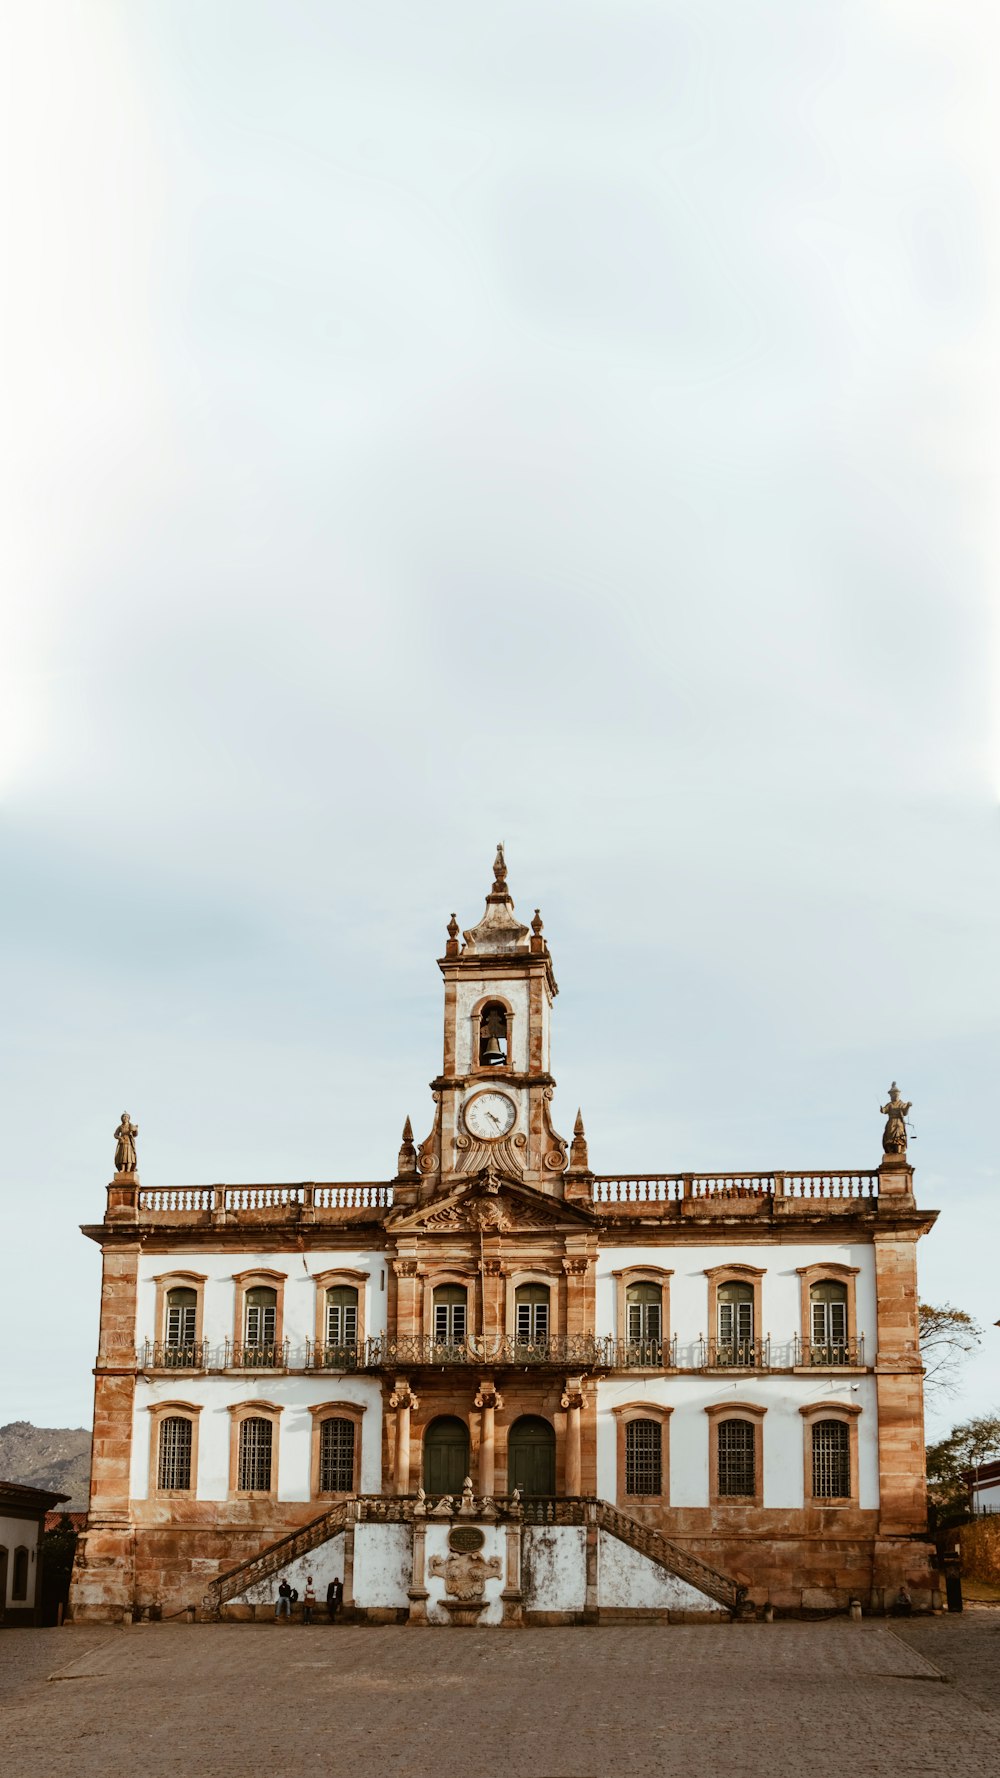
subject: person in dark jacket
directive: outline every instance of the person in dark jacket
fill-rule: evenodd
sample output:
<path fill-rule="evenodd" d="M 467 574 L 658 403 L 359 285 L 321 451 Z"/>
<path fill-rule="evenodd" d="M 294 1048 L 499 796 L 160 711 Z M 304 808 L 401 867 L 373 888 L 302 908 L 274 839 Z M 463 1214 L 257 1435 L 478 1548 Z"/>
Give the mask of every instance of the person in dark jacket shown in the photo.
<path fill-rule="evenodd" d="M 329 1584 L 327 1590 L 327 1605 L 329 1619 L 331 1623 L 335 1622 L 342 1603 L 343 1595 L 343 1583 L 339 1577 L 335 1577 Z"/>
<path fill-rule="evenodd" d="M 292 1590 L 288 1580 L 283 1578 L 278 1589 L 278 1596 L 275 1606 L 275 1621 L 279 1620 L 283 1616 L 287 1619 L 291 1616 Z"/>

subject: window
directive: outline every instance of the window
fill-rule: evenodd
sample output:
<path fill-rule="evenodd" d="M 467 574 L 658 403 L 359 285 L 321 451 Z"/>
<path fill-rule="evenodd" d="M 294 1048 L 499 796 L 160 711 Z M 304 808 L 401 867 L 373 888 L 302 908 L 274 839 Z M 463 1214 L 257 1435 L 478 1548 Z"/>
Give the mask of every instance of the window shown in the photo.
<path fill-rule="evenodd" d="M 657 1421 L 641 1418 L 633 1418 L 628 1421 L 625 1428 L 625 1493 L 629 1496 L 661 1495 L 662 1491 L 662 1425 Z"/>
<path fill-rule="evenodd" d="M 851 1442 L 849 1425 L 839 1420 L 821 1420 L 812 1425 L 812 1492 L 814 1499 L 848 1499 L 851 1495 Z"/>
<path fill-rule="evenodd" d="M 197 1319 L 197 1291 L 189 1287 L 177 1287 L 168 1291 L 166 1296 L 164 1358 L 164 1363 L 172 1368 L 196 1365 L 198 1356 L 196 1345 Z"/>
<path fill-rule="evenodd" d="M 180 1416 L 170 1416 L 160 1421 L 157 1470 L 157 1486 L 160 1491 L 186 1491 L 191 1489 L 193 1439 L 191 1419 Z"/>
<path fill-rule="evenodd" d="M 277 1292 L 272 1287 L 257 1286 L 247 1290 L 245 1302 L 243 1364 L 257 1366 L 273 1366 L 279 1361 L 276 1354 Z"/>
<path fill-rule="evenodd" d="M 28 1579 L 29 1553 L 27 1548 L 19 1545 L 14 1552 L 12 1574 L 11 1598 L 15 1601 L 26 1600 L 28 1593 Z"/>
<path fill-rule="evenodd" d="M 436 1344 L 450 1347 L 464 1345 L 467 1325 L 467 1293 L 463 1287 L 455 1285 L 438 1286 L 433 1292 L 433 1337 Z"/>
<path fill-rule="evenodd" d="M 718 1470 L 718 1494 L 720 1498 L 743 1498 L 754 1497 L 756 1492 L 755 1429 L 752 1422 L 740 1419 L 729 1419 L 720 1421 L 717 1428 Z"/>
<path fill-rule="evenodd" d="M 526 1284 L 517 1287 L 515 1294 L 515 1315 L 516 1337 L 519 1344 L 540 1345 L 547 1344 L 549 1333 L 550 1307 L 550 1292 L 548 1287 L 540 1284 Z"/>
<path fill-rule="evenodd" d="M 649 1364 L 657 1366 L 662 1362 L 662 1290 L 660 1285 L 649 1282 L 637 1282 L 628 1286 L 626 1300 L 627 1362 L 634 1364 Z"/>
<path fill-rule="evenodd" d="M 740 1353 L 749 1351 L 754 1340 L 753 1287 L 748 1284 L 737 1282 L 719 1284 L 717 1298 L 717 1326 L 719 1347 Z"/>
<path fill-rule="evenodd" d="M 321 1493 L 351 1493 L 354 1489 L 355 1444 L 356 1428 L 351 1420 L 340 1418 L 327 1418 L 321 1422 L 320 1445 L 319 1488 Z"/>
<path fill-rule="evenodd" d="M 821 1364 L 845 1363 L 849 1361 L 848 1334 L 848 1295 L 846 1285 L 837 1281 L 825 1280 L 813 1284 L 810 1289 L 810 1362 Z"/>
<path fill-rule="evenodd" d="M 508 1020 L 505 1008 L 497 1002 L 491 1002 L 484 1006 L 480 1015 L 478 1057 L 480 1066 L 506 1066 L 508 1057 Z"/>
<path fill-rule="evenodd" d="M 240 1492 L 269 1492 L 271 1485 L 272 1451 L 273 1430 L 271 1421 L 257 1416 L 245 1418 L 240 1424 L 239 1431 L 237 1486 Z"/>
<path fill-rule="evenodd" d="M 329 1366 L 345 1368 L 356 1363 L 359 1319 L 359 1294 L 356 1288 L 349 1286 L 335 1286 L 326 1291 L 325 1344 L 324 1362 Z"/>

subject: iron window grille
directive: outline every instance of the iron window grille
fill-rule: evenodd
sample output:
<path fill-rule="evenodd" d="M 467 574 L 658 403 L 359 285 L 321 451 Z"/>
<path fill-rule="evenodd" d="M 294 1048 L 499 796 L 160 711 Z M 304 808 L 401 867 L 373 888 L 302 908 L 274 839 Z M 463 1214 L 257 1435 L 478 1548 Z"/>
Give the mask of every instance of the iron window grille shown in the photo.
<path fill-rule="evenodd" d="M 718 1448 L 718 1493 L 721 1498 L 753 1498 L 756 1492 L 755 1429 L 751 1422 L 739 1418 L 721 1421 L 717 1428 Z"/>
<path fill-rule="evenodd" d="M 192 1441 L 192 1421 L 186 1417 L 172 1416 L 162 1420 L 160 1425 L 158 1455 L 158 1489 L 168 1491 L 188 1491 L 191 1485 Z"/>
<path fill-rule="evenodd" d="M 238 1459 L 238 1489 L 242 1492 L 269 1492 L 271 1483 L 272 1451 L 272 1425 L 270 1421 L 260 1417 L 249 1417 L 240 1424 Z"/>
<path fill-rule="evenodd" d="M 814 1424 L 812 1431 L 812 1456 L 813 1496 L 817 1499 L 849 1499 L 851 1492 L 850 1429 L 844 1422 L 837 1420 L 824 1420 Z"/>
<path fill-rule="evenodd" d="M 322 1493 L 352 1493 L 354 1488 L 355 1426 L 352 1421 L 340 1417 L 323 1420 L 321 1427 L 319 1488 Z"/>
<path fill-rule="evenodd" d="M 626 1423 L 626 1494 L 630 1496 L 648 1496 L 662 1494 L 662 1428 L 659 1422 L 643 1418 L 635 1418 Z"/>

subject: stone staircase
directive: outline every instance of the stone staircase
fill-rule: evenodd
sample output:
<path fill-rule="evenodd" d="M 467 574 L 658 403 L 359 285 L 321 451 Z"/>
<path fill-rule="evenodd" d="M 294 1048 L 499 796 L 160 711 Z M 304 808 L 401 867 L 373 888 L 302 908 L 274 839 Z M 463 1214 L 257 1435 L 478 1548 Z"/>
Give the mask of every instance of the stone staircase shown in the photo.
<path fill-rule="evenodd" d="M 594 1526 L 626 1544 L 671 1575 L 687 1583 L 735 1615 L 743 1606 L 747 1589 L 667 1539 L 657 1529 L 640 1523 L 600 1497 L 496 1497 L 494 1516 L 501 1521 L 519 1520 L 526 1526 Z M 421 1501 L 415 1496 L 396 1497 L 361 1495 L 339 1502 L 299 1529 L 274 1542 L 212 1583 L 204 1599 L 206 1608 L 217 1613 L 222 1606 L 254 1586 L 273 1578 L 286 1566 L 357 1523 L 410 1523 L 416 1515 L 433 1517 L 437 1496 Z"/>

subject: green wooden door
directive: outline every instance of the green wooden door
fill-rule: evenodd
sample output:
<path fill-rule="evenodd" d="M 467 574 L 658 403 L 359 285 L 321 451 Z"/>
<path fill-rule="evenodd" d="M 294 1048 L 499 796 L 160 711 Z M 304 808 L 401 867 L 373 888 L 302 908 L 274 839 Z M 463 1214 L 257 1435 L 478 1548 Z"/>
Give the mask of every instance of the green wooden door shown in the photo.
<path fill-rule="evenodd" d="M 518 1488 L 522 1496 L 531 1495 L 551 1496 L 555 1494 L 555 1433 L 549 1422 L 538 1417 L 526 1416 L 516 1420 L 510 1431 L 508 1443 L 508 1491 Z"/>
<path fill-rule="evenodd" d="M 469 1474 L 469 1435 L 467 1426 L 456 1417 L 438 1417 L 430 1423 L 424 1438 L 423 1487 L 428 1494 L 461 1494 L 465 1477 Z"/>

